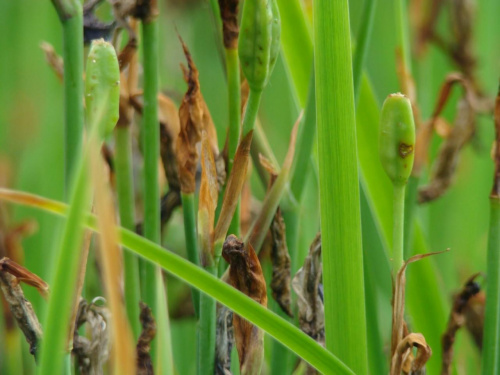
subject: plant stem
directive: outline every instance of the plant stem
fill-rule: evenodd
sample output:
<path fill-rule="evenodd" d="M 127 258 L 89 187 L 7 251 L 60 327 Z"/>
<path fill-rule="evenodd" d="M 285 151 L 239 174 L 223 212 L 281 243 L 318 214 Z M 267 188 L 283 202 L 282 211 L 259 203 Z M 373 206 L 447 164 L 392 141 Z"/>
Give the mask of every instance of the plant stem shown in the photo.
<path fill-rule="evenodd" d="M 417 209 L 417 203 L 418 185 L 420 177 L 412 174 L 409 179 L 407 184 L 405 197 L 404 228 L 404 246 L 403 251 L 404 259 L 407 259 L 412 256 L 412 246 L 414 234 L 414 219 Z"/>
<path fill-rule="evenodd" d="M 211 375 L 214 373 L 215 359 L 216 329 L 216 301 L 211 297 L 201 292 L 200 299 L 200 314 L 198 334 L 198 375 Z M 217 268 L 213 265 L 205 268 L 211 275 L 216 275 Z"/>
<path fill-rule="evenodd" d="M 74 168 L 81 153 L 84 117 L 83 96 L 83 19 L 81 6 L 79 6 L 73 16 L 63 21 L 63 48 L 64 70 L 64 90 L 65 110 L 64 114 L 65 122 L 64 142 L 65 162 L 65 187 L 66 195 L 68 198 L 69 192 L 69 185 Z"/>
<path fill-rule="evenodd" d="M 200 261 L 197 240 L 196 220 L 195 201 L 194 193 L 181 193 L 183 212 L 186 247 L 188 259 L 194 264 L 200 266 Z M 200 295 L 198 290 L 192 288 L 191 290 L 194 309 L 196 317 L 199 317 L 200 311 Z"/>
<path fill-rule="evenodd" d="M 243 137 L 247 135 L 250 131 L 254 129 L 255 121 L 257 117 L 261 98 L 262 94 L 262 91 L 259 91 L 250 89 L 245 111 L 243 120 L 242 129 L 242 133 Z"/>
<path fill-rule="evenodd" d="M 397 273 L 402 266 L 404 261 L 403 255 L 404 241 L 404 214 L 405 192 L 405 185 L 393 184 L 393 199 L 393 248 L 392 261 L 393 275 L 395 279 Z"/>
<path fill-rule="evenodd" d="M 500 278 L 500 200 L 498 196 L 490 196 L 490 223 L 488 245 L 487 268 L 487 279 L 488 285 L 486 297 L 486 304 L 483 346 L 484 348 L 482 360 L 482 374 L 497 374 L 500 370 Z"/>
<path fill-rule="evenodd" d="M 359 90 L 362 77 L 363 69 L 366 58 L 369 43 L 372 32 L 374 18 L 376 5 L 377 0 L 366 0 L 364 3 L 363 12 L 361 17 L 360 28 L 357 38 L 355 51 L 353 61 L 353 78 L 355 101 L 356 106 L 359 98 Z"/>
<path fill-rule="evenodd" d="M 226 48 L 227 81 L 228 87 L 229 123 L 228 146 L 228 164 L 227 168 L 228 174 L 231 172 L 235 154 L 237 149 L 240 137 L 241 115 L 241 98 L 240 75 L 238 52 L 237 49 Z M 240 204 L 238 203 L 228 232 L 235 235 L 239 238 L 240 234 Z"/>
<path fill-rule="evenodd" d="M 144 91 L 143 127 L 144 177 L 144 237 L 156 243 L 160 243 L 160 199 L 158 181 L 159 139 L 157 102 L 158 82 L 158 28 L 156 19 L 142 23 L 143 47 Z M 158 319 L 156 305 L 156 297 L 155 266 L 150 263 L 144 263 L 142 273 L 142 297 L 145 302 L 152 310 L 154 316 Z"/>
<path fill-rule="evenodd" d="M 407 13 L 407 9 L 406 5 L 405 0 L 395 0 L 396 8 L 395 10 L 396 14 L 396 25 L 398 41 L 397 42 L 400 49 L 401 57 L 403 65 L 407 73 L 410 74 L 411 72 L 410 50 L 409 45 L 408 24 Z M 404 94 L 409 94 L 405 92 Z"/>
<path fill-rule="evenodd" d="M 360 202 L 353 89 L 352 82 L 352 68 L 348 2 L 344 0 L 316 0 L 313 5 L 315 45 L 316 91 L 319 161 L 323 270 L 325 313 L 326 348 L 339 357 L 355 372 L 361 374 L 367 374 L 367 346 L 361 234 Z"/>
<path fill-rule="evenodd" d="M 132 171 L 132 162 L 131 135 L 129 126 L 118 126 L 115 130 L 115 140 L 116 144 L 115 153 L 116 179 L 117 195 L 121 226 L 130 230 L 135 230 L 135 210 L 134 185 Z M 128 317 L 135 339 L 137 339 L 140 333 L 139 315 L 140 287 L 138 260 L 135 255 L 125 251 L 123 255 L 124 261 L 124 281 L 125 301 Z"/>

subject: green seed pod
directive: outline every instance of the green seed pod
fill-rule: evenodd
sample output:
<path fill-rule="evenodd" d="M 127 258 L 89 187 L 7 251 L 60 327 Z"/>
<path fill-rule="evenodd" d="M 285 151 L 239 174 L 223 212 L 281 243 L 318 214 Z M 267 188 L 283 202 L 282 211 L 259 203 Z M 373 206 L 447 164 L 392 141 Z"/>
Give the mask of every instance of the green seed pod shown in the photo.
<path fill-rule="evenodd" d="M 118 62 L 114 48 L 111 44 L 101 39 L 93 41 L 87 60 L 85 84 L 85 95 L 87 123 L 89 127 L 98 126 L 98 131 L 99 137 L 103 138 L 111 132 L 118 121 L 119 113 L 120 75 Z"/>
<path fill-rule="evenodd" d="M 379 146 L 379 151 L 381 162 L 390 179 L 397 185 L 404 185 L 410 176 L 412 169 L 414 160 L 415 140 L 415 128 L 412 109 L 410 101 L 407 97 L 402 94 L 397 93 L 388 96 L 383 105 L 381 115 Z"/>
<path fill-rule="evenodd" d="M 281 44 L 280 45 L 281 37 L 281 21 L 279 9 L 277 2 L 277 0 L 271 0 L 272 4 L 271 5 L 273 18 L 272 23 L 272 40 L 270 48 L 270 53 L 269 72 L 268 77 L 270 77 L 276 63 L 277 59 L 279 55 Z"/>
<path fill-rule="evenodd" d="M 273 16 L 271 0 L 245 0 L 240 27 L 240 35 L 238 45 L 238 49 L 242 70 L 248 82 L 250 89 L 260 91 L 265 87 L 270 73 L 269 68 L 271 57 L 271 46 L 273 38 Z"/>

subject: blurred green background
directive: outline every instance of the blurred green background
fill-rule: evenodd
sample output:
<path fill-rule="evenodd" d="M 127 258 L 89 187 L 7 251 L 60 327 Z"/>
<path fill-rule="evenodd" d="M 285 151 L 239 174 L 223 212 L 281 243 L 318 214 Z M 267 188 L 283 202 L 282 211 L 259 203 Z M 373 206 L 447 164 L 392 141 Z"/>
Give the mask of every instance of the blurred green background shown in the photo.
<path fill-rule="evenodd" d="M 0 185 L 60 200 L 63 196 L 63 105 L 62 86 L 47 64 L 39 46 L 42 41 L 50 42 L 61 53 L 61 27 L 50 0 L 0 0 Z M 493 166 L 490 156 L 493 133 L 492 117 L 479 118 L 475 139 L 462 151 L 453 187 L 439 200 L 418 208 L 417 215 L 428 251 L 451 249 L 448 253 L 411 265 L 408 274 L 408 320 L 418 328 L 421 321 L 432 321 L 437 330 L 422 333 L 436 343 L 444 330 L 452 295 L 472 273 L 485 271 L 486 248 L 489 213 L 488 195 L 491 187 Z M 202 0 L 161 0 L 160 33 L 160 88 L 178 103 L 186 88 L 179 65 L 185 61 L 175 28 L 188 45 L 199 71 L 201 88 L 218 130 L 219 142 L 222 147 L 227 125 L 227 94 L 220 42 L 208 1 Z M 395 18 L 392 1 L 378 0 L 374 26 L 366 64 L 366 77 L 358 109 L 358 119 L 377 126 L 379 108 L 386 95 L 399 90 L 395 64 Z M 281 163 L 287 148 L 289 131 L 298 114 L 285 61 L 281 58 L 263 98 L 260 118 L 273 150 Z M 477 0 L 474 27 L 474 51 L 478 58 L 477 74 L 485 92 L 492 97 L 495 93 L 500 75 L 500 22 L 496 19 L 500 11 L 500 2 L 493 0 Z M 27 208 L 5 206 L 11 225 L 29 218 L 38 222 L 38 231 L 23 241 L 25 266 L 47 280 L 49 260 L 57 240 L 59 219 Z M 437 47 L 431 46 L 423 58 L 412 60 L 419 104 L 424 119 L 430 116 L 440 86 L 446 74 L 456 68 Z M 194 373 L 193 349 L 195 345 L 194 319 L 171 319 L 175 362 L 179 374 Z M 306 249 L 319 228 L 318 205 L 314 173 L 310 173 L 301 213 L 300 247 Z M 478 372 L 478 352 L 468 335 L 462 332 L 458 334 L 456 372 L 462 374 Z M 386 291 L 377 291 L 379 330 L 385 344 L 380 350 L 387 351 L 390 322 L 390 305 Z M 184 245 L 181 213 L 177 212 L 165 232 L 164 243 L 171 250 L 182 253 Z M 184 284 L 169 278 L 169 303 L 173 311 L 189 291 Z M 362 0 L 350 1 L 353 36 L 357 33 L 363 4 Z M 43 314 L 45 303 L 35 290 L 24 288 L 38 313 Z M 5 341 L 0 339 L 0 373 L 7 373 L 8 362 L 19 359 L 6 358 Z M 446 10 L 439 20 L 438 30 L 445 36 L 451 34 Z M 431 272 L 434 291 L 422 290 L 424 283 L 416 277 Z M 453 120 L 459 89 L 445 110 L 447 120 Z M 262 197 L 263 189 L 254 177 L 252 186 L 256 195 Z M 435 357 L 429 365 L 431 375 L 439 367 L 440 357 Z M 32 358 L 25 358 L 25 373 L 33 373 Z M 29 356 L 23 337 L 17 337 L 25 357 Z M 432 156 L 436 154 L 441 140 L 434 139 L 431 149 Z M 363 226 L 373 225 L 368 217 L 363 217 Z M 374 244 L 364 242 L 365 251 L 369 251 Z M 370 266 L 377 273 L 376 258 Z M 104 16 L 110 16 L 109 10 L 103 9 Z M 434 354 L 440 349 L 433 347 Z"/>

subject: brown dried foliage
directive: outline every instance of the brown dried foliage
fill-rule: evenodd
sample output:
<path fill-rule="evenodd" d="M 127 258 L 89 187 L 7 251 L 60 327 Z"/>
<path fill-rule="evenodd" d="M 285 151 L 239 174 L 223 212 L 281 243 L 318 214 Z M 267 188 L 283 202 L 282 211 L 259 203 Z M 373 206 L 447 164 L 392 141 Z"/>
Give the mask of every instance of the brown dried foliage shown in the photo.
<path fill-rule="evenodd" d="M 25 337 L 30 347 L 30 353 L 37 358 L 38 345 L 42 337 L 42 329 L 30 302 L 24 296 L 24 294 L 19 284 L 22 281 L 36 288 L 45 296 L 48 291 L 48 285 L 36 275 L 14 262 L 7 258 L 0 259 L 0 286 L 11 313 Z"/>
<path fill-rule="evenodd" d="M 394 281 L 393 292 L 392 326 L 391 341 L 391 364 L 390 375 L 400 375 L 402 370 L 408 373 L 422 369 L 425 364 L 432 354 L 430 347 L 425 343 L 425 339 L 422 335 L 408 332 L 404 318 L 406 277 L 405 274 L 406 268 L 409 264 L 417 261 L 432 255 L 443 253 L 444 252 L 433 252 L 435 253 L 419 254 L 414 256 L 407 260 L 398 272 Z M 417 346 L 417 357 L 414 358 L 411 350 L 413 346 Z"/>
<path fill-rule="evenodd" d="M 225 48 L 230 49 L 236 49 L 238 44 L 239 29 L 238 20 L 238 14 L 239 0 L 219 0 L 219 5 L 223 27 L 223 39 Z"/>
<path fill-rule="evenodd" d="M 142 327 L 142 331 L 138 339 L 136 348 L 137 360 L 137 375 L 153 375 L 154 371 L 150 353 L 150 349 L 151 341 L 156 337 L 156 323 L 150 308 L 144 303 L 140 301 L 140 320 Z"/>
<path fill-rule="evenodd" d="M 63 82 L 64 68 L 64 63 L 62 57 L 57 54 L 53 46 L 47 42 L 44 41 L 40 43 L 40 47 L 44 53 L 47 62 L 54 72 L 61 83 Z"/>
<path fill-rule="evenodd" d="M 225 260 L 230 264 L 229 273 L 229 282 L 232 286 L 248 296 L 263 306 L 267 308 L 267 303 L 266 282 L 264 278 L 259 260 L 253 248 L 250 244 L 245 244 L 239 240 L 234 235 L 230 235 L 225 241 L 222 254 Z M 235 314 L 233 316 L 234 334 L 240 362 L 240 370 L 242 374 L 256 374 L 260 373 L 264 357 L 264 332 L 239 316 Z"/>
<path fill-rule="evenodd" d="M 324 346 L 325 342 L 324 317 L 324 305 L 321 297 L 319 293 L 319 289 L 322 276 L 321 251 L 321 235 L 319 232 L 311 245 L 308 254 L 305 259 L 304 264 L 293 278 L 292 286 L 297 296 L 300 329 Z"/>
<path fill-rule="evenodd" d="M 475 280 L 479 274 L 476 274 L 469 278 L 462 289 L 454 298 L 446 330 L 442 337 L 442 365 L 441 374 L 446 375 L 451 374 L 453 355 L 453 344 L 454 346 L 456 332 L 465 324 L 466 320 L 466 315 L 465 315 L 470 299 L 480 292 L 480 287 Z"/>
<path fill-rule="evenodd" d="M 218 304 L 217 309 L 216 345 L 215 375 L 231 375 L 231 353 L 234 341 L 233 312 L 223 305 Z"/>
<path fill-rule="evenodd" d="M 203 130 L 202 141 L 201 161 L 202 167 L 202 172 L 199 196 L 198 229 L 200 241 L 201 253 L 201 262 L 204 267 L 213 264 L 213 243 L 215 212 L 217 206 L 218 196 L 218 189 L 217 176 L 214 158 L 206 132 Z"/>
<path fill-rule="evenodd" d="M 79 302 L 75 322 L 72 353 L 75 357 L 75 360 L 82 375 L 92 375 L 102 373 L 102 369 L 109 356 L 110 336 L 109 327 L 110 315 L 109 310 L 105 307 L 94 304 L 103 298 L 96 299 L 89 305 L 82 297 Z M 79 336 L 78 330 L 83 324 L 87 324 L 87 330 L 90 334 L 90 338 L 83 336 Z"/>
<path fill-rule="evenodd" d="M 184 96 L 179 110 L 180 130 L 176 146 L 177 160 L 179 171 L 180 183 L 182 192 L 187 193 L 194 193 L 196 186 L 196 171 L 198 160 L 197 144 L 201 141 L 201 134 L 204 129 L 207 133 L 214 155 L 218 156 L 217 138 L 215 128 L 210 113 L 201 93 L 199 81 L 199 74 L 187 47 L 179 36 L 188 64 L 188 69 L 183 65 L 181 65 L 188 88 Z"/>

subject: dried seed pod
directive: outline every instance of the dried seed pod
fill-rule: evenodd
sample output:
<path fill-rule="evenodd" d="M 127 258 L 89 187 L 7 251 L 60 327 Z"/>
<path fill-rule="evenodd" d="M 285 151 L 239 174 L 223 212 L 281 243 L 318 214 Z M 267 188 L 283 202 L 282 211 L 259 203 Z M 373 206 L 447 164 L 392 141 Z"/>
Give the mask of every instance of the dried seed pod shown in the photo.
<path fill-rule="evenodd" d="M 385 101 L 382 109 L 380 127 L 379 150 L 380 158 L 383 166 L 387 174 L 395 185 L 404 185 L 410 176 L 413 165 L 415 144 L 415 128 L 412 109 L 410 101 L 407 97 L 399 93 L 389 95 Z"/>
<path fill-rule="evenodd" d="M 87 122 L 89 126 L 97 126 L 97 130 L 99 138 L 103 138 L 112 131 L 118 120 L 119 116 L 120 76 L 118 61 L 114 48 L 111 44 L 101 39 L 93 42 L 88 57 L 86 70 L 85 91 Z"/>
<path fill-rule="evenodd" d="M 273 39 L 273 16 L 272 5 L 269 0 L 246 0 L 244 3 L 241 24 L 241 29 L 238 48 L 239 56 L 243 73 L 247 80 L 249 85 L 252 90 L 261 91 L 267 83 L 270 71 L 271 51 L 271 47 Z"/>

